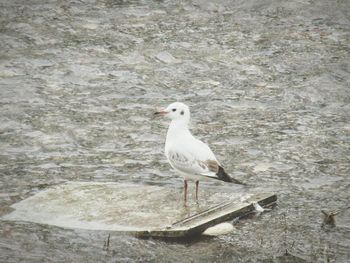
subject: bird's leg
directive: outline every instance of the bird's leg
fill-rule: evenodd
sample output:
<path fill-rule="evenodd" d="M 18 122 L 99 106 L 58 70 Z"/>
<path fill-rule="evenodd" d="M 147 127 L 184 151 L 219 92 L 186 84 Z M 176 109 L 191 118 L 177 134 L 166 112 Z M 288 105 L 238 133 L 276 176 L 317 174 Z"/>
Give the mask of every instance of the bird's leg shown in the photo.
<path fill-rule="evenodd" d="M 196 200 L 198 204 L 198 190 L 199 184 L 199 180 L 198 180 L 195 182 L 196 186 L 196 196 L 195 194 L 196 198 Z"/>
<path fill-rule="evenodd" d="M 184 203 L 186 206 L 187 198 L 187 181 L 188 180 L 184 179 Z"/>

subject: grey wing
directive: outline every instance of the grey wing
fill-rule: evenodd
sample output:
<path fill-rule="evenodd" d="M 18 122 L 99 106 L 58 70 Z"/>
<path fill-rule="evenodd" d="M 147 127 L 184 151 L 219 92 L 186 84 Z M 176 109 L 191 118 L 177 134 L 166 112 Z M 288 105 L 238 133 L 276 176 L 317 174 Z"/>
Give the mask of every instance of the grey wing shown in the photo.
<path fill-rule="evenodd" d="M 169 150 L 167 156 L 169 161 L 172 167 L 182 173 L 192 175 L 202 175 L 212 177 L 217 177 L 218 165 L 215 160 L 200 160 L 196 159 L 194 155 L 189 152 L 181 152 L 174 150 Z"/>

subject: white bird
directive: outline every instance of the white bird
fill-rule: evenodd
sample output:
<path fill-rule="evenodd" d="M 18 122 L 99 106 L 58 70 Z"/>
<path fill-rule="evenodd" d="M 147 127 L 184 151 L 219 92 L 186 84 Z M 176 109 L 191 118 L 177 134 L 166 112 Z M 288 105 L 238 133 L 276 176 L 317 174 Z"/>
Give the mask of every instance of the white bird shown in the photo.
<path fill-rule="evenodd" d="M 198 190 L 199 180 L 214 179 L 241 184 L 241 182 L 229 176 L 218 161 L 208 145 L 197 139 L 192 135 L 188 127 L 190 119 L 190 111 L 188 106 L 180 102 L 176 102 L 169 105 L 166 109 L 157 112 L 154 114 L 165 116 L 171 119 L 166 138 L 165 147 L 165 154 L 169 163 L 184 179 L 184 201 L 187 202 L 187 180 L 194 180 L 196 183 L 196 199 L 198 202 Z"/>

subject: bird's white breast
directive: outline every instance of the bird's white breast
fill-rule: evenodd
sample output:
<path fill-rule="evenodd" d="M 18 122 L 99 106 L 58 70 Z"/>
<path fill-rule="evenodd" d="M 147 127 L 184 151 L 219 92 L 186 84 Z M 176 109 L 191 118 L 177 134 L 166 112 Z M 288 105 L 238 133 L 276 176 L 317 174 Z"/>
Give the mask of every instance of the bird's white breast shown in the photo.
<path fill-rule="evenodd" d="M 165 154 L 169 161 L 169 152 L 177 152 L 182 153 L 185 155 L 190 155 L 197 160 L 202 161 L 213 160 L 218 161 L 208 145 L 197 139 L 193 137 L 189 130 L 187 126 L 184 126 L 180 123 L 172 122 L 169 127 L 167 134 L 165 146 Z"/>

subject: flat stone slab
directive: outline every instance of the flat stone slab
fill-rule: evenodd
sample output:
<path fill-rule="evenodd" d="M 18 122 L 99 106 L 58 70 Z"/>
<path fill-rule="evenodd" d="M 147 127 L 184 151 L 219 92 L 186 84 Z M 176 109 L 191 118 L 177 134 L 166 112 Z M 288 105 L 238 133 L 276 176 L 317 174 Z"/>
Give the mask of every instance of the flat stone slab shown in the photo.
<path fill-rule="evenodd" d="M 181 189 L 162 186 L 113 183 L 79 182 L 68 182 L 40 192 L 11 206 L 14 210 L 10 213 L 3 216 L 2 220 L 28 221 L 43 224 L 53 225 L 66 228 L 76 228 L 94 230 L 104 230 L 126 232 L 139 236 L 180 237 L 199 234 L 211 226 L 254 211 L 253 203 L 258 201 L 261 206 L 268 205 L 276 201 L 276 196 L 269 193 L 252 193 L 218 192 L 208 189 L 201 192 L 200 203 L 189 202 L 187 207 L 183 206 Z"/>

